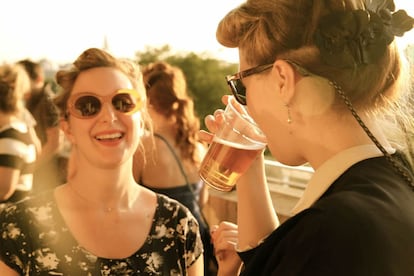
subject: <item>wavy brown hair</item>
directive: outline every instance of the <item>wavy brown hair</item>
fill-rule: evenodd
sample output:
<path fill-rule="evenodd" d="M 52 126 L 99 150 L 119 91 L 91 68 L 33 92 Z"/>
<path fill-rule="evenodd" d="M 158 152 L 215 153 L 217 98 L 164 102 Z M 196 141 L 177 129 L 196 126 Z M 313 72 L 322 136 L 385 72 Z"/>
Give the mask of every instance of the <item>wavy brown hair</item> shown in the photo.
<path fill-rule="evenodd" d="M 167 118 L 171 118 L 175 119 L 176 123 L 175 143 L 179 147 L 181 154 L 184 159 L 189 159 L 196 163 L 200 162 L 197 157 L 196 145 L 199 141 L 198 136 L 198 132 L 200 128 L 199 118 L 195 115 L 193 99 L 189 96 L 187 89 L 187 85 L 185 76 L 182 70 L 163 61 L 159 61 L 150 64 L 143 68 L 143 77 L 147 93 L 148 103 L 160 114 Z"/>

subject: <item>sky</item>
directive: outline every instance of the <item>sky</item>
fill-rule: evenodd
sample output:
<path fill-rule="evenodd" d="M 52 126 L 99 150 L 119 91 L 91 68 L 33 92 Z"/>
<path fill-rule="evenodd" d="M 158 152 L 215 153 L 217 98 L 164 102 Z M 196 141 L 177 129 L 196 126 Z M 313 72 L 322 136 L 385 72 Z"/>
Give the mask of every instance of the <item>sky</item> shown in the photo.
<path fill-rule="evenodd" d="M 102 47 L 106 39 L 110 52 L 119 57 L 134 58 L 136 52 L 144 50 L 146 46 L 155 47 L 160 47 L 168 44 L 175 51 L 202 53 L 207 53 L 215 57 L 228 61 L 237 62 L 237 50 L 224 48 L 216 41 L 215 33 L 218 22 L 229 11 L 243 2 L 242 0 L 115 0 L 14 0 L 2 2 L 1 7 L 2 13 L 0 17 L 0 62 L 14 62 L 20 59 L 29 58 L 35 60 L 46 59 L 58 63 L 65 63 L 73 61 L 81 52 L 90 47 Z M 395 0 L 398 9 L 404 8 L 414 17 L 414 11 L 413 0 Z M 414 42 L 414 31 L 404 38 L 404 43 Z"/>
<path fill-rule="evenodd" d="M 110 52 L 119 57 L 134 57 L 135 51 L 144 50 L 146 46 L 159 47 L 167 44 L 177 51 L 190 51 L 198 53 L 210 52 L 219 57 L 236 60 L 238 51 L 226 49 L 218 44 L 215 37 L 216 26 L 221 18 L 231 9 L 240 4 L 242 0 L 107 0 L 14 0 L 1 2 L 0 31 L 0 62 L 11 62 L 28 57 L 36 60 L 45 58 L 59 62 L 73 61 L 82 51 L 90 47 L 102 47 L 106 37 Z"/>

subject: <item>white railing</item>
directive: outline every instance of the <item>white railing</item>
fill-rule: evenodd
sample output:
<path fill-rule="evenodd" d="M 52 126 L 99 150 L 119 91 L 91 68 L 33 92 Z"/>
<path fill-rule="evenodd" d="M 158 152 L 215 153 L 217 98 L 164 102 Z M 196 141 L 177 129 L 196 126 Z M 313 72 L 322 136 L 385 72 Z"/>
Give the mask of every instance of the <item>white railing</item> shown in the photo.
<path fill-rule="evenodd" d="M 267 159 L 265 162 L 265 168 L 269 189 L 272 199 L 273 205 L 278 214 L 283 216 L 290 217 L 290 212 L 304 192 L 307 183 L 314 172 L 312 168 L 306 165 L 293 167 L 284 165 L 276 161 Z"/>
<path fill-rule="evenodd" d="M 277 161 L 266 159 L 265 162 L 265 168 L 269 189 L 274 207 L 278 214 L 285 216 L 290 216 L 290 211 L 295 205 L 302 195 L 306 185 L 313 173 L 313 169 L 307 165 L 294 167 L 284 165 Z M 237 196 L 235 191 L 231 192 L 221 192 L 210 188 L 210 195 L 218 197 L 233 202 L 237 202 Z"/>
<path fill-rule="evenodd" d="M 312 175 L 314 171 L 311 167 L 305 165 L 303 166 L 298 166 L 294 167 L 285 165 L 279 162 L 273 160 L 265 159 L 265 166 L 267 181 L 271 184 L 287 185 L 288 186 L 303 189 L 305 188 L 307 183 Z"/>

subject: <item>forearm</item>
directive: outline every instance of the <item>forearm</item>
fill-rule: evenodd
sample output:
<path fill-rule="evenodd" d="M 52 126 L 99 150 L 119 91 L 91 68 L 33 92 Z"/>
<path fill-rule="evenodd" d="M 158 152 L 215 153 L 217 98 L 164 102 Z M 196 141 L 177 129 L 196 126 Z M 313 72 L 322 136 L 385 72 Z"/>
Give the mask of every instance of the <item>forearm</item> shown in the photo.
<path fill-rule="evenodd" d="M 4 262 L 0 261 L 0 275 L 5 276 L 18 276 L 19 274 L 14 270 L 5 264 Z"/>
<path fill-rule="evenodd" d="M 19 170 L 12 168 L 0 166 L 0 201 L 3 201 L 9 199 L 13 194 L 15 192 L 19 177 L 20 173 L 20 170 Z"/>
<path fill-rule="evenodd" d="M 203 275 L 204 265 L 203 259 L 203 255 L 200 255 L 197 260 L 189 267 L 187 271 L 189 276 L 194 276 Z"/>
<path fill-rule="evenodd" d="M 199 204 L 202 209 L 207 203 L 209 198 L 209 193 L 208 188 L 206 183 L 204 183 L 200 193 Z"/>
<path fill-rule="evenodd" d="M 249 169 L 240 179 L 237 184 L 238 210 L 238 218 L 239 233 L 238 248 L 242 250 L 256 246 L 261 240 L 272 232 L 279 224 L 278 218 L 274 209 L 268 188 L 264 168 L 264 161 L 263 156 L 259 156 L 253 163 Z"/>
<path fill-rule="evenodd" d="M 8 186 L 10 187 L 1 187 L 0 190 L 0 202 L 8 200 L 13 194 L 15 192 L 16 188 L 12 186 Z M 0 184 L 1 186 L 1 182 Z"/>

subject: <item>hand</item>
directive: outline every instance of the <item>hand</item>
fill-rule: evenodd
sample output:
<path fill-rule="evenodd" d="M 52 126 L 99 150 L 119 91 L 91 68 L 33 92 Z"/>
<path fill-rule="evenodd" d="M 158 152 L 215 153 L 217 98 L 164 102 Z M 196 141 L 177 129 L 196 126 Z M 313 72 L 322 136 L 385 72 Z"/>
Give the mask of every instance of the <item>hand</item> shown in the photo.
<path fill-rule="evenodd" d="M 238 230 L 237 225 L 226 221 L 222 221 L 219 225 L 215 225 L 211 227 L 211 232 L 212 240 L 216 257 L 218 264 L 218 276 L 231 276 L 239 274 L 242 262 L 238 254 L 237 255 L 236 247 L 238 239 Z"/>
<path fill-rule="evenodd" d="M 214 135 L 220 127 L 220 126 L 223 122 L 223 114 L 224 110 L 220 109 L 219 109 L 214 112 L 214 115 L 207 115 L 204 120 L 207 128 L 209 132 L 202 130 L 200 130 L 199 135 L 200 139 L 205 142 L 209 144 L 212 142 Z M 226 105 L 227 105 L 228 99 L 231 95 L 226 95 L 222 97 L 222 102 Z"/>

